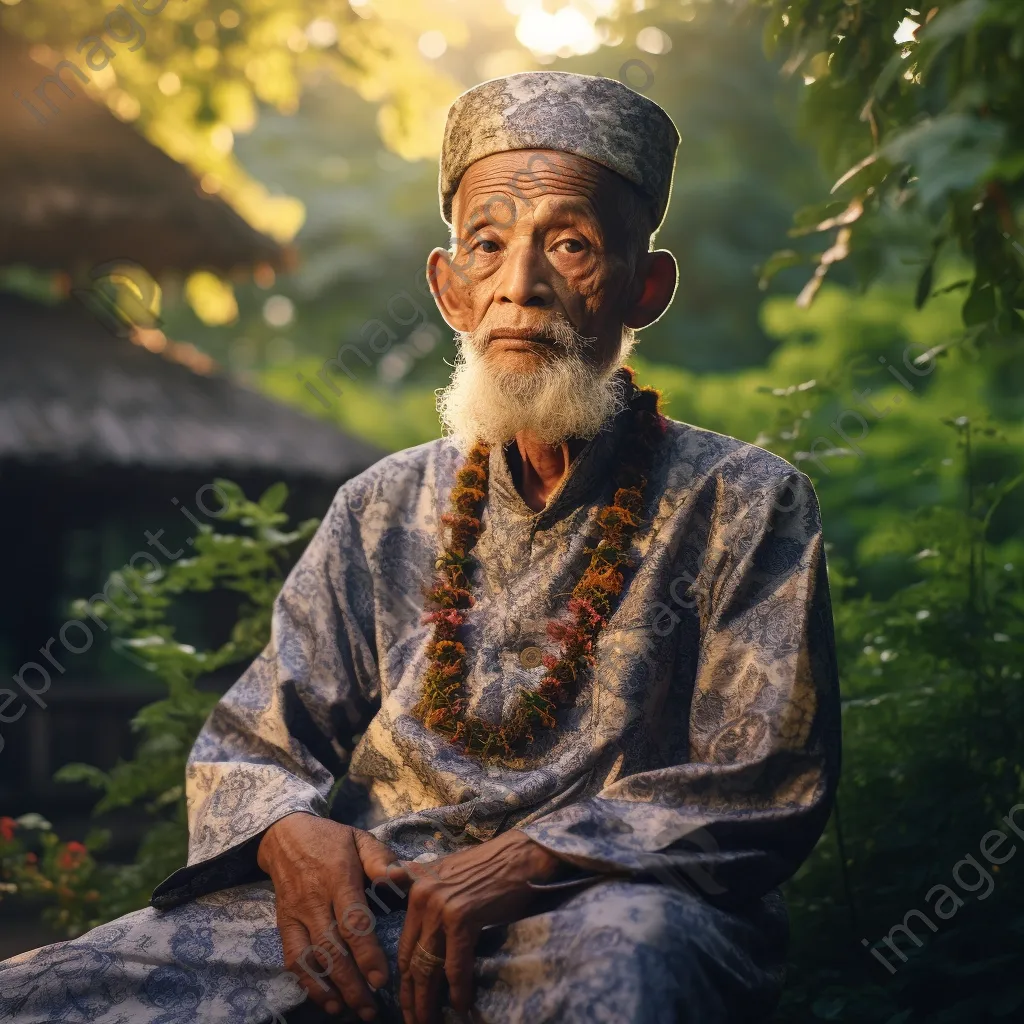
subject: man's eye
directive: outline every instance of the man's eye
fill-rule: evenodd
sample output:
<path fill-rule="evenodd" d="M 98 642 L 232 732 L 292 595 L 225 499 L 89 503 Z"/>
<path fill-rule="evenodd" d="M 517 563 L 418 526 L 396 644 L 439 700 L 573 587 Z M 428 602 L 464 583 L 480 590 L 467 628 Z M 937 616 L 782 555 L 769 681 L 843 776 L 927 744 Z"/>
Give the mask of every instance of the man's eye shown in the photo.
<path fill-rule="evenodd" d="M 494 253 L 498 251 L 499 247 L 495 241 L 488 239 L 481 239 L 477 247 L 486 253 Z"/>
<path fill-rule="evenodd" d="M 583 242 L 574 238 L 560 240 L 554 247 L 568 253 L 580 253 L 586 248 Z"/>

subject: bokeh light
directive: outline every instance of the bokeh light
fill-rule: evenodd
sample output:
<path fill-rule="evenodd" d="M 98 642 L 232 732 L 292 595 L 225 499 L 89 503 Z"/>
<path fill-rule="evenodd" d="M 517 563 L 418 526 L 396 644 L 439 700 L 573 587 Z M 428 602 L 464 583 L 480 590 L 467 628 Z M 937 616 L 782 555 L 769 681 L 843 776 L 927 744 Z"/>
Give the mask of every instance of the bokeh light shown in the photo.
<path fill-rule="evenodd" d="M 276 294 L 267 299 L 263 307 L 263 317 L 268 324 L 274 327 L 284 327 L 291 323 L 294 317 L 294 304 L 287 296 Z"/>
<path fill-rule="evenodd" d="M 447 50 L 447 39 L 440 30 L 429 30 L 420 36 L 418 42 L 418 48 L 421 54 L 429 59 L 436 59 L 442 56 Z"/>

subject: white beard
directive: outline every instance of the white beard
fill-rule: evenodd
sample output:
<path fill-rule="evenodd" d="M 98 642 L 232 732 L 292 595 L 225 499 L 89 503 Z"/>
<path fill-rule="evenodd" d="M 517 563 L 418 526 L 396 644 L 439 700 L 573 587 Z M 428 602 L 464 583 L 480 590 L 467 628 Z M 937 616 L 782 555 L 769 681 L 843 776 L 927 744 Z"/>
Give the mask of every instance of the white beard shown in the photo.
<path fill-rule="evenodd" d="M 592 439 L 607 419 L 625 407 L 625 388 L 616 371 L 622 366 L 635 344 L 634 331 L 624 327 L 618 356 L 603 370 L 597 370 L 581 356 L 595 339 L 582 337 L 565 317 L 557 313 L 544 327 L 554 342 L 553 352 L 533 371 L 509 370 L 494 366 L 487 349 L 488 329 L 455 334 L 459 352 L 449 385 L 437 392 L 437 408 L 445 433 L 464 454 L 479 442 L 498 447 L 512 440 L 516 434 L 527 431 L 545 444 L 558 444 L 571 437 Z"/>

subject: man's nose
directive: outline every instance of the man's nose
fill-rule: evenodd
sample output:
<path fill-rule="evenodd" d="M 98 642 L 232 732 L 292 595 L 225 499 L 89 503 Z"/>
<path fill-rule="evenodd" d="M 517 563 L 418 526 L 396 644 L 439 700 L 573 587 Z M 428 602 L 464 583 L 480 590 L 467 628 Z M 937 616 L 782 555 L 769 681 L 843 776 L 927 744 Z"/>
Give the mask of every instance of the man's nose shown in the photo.
<path fill-rule="evenodd" d="M 553 304 L 554 292 L 546 276 L 549 267 L 546 258 L 535 246 L 525 240 L 508 246 L 500 272 L 500 279 L 495 294 L 495 301 L 523 306 L 546 308 Z"/>

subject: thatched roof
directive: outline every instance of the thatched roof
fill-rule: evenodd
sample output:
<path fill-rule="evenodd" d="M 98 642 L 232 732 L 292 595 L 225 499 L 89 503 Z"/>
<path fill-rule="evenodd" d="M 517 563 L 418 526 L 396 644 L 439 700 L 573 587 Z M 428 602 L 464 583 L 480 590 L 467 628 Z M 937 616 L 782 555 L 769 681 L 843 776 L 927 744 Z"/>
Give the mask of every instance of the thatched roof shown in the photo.
<path fill-rule="evenodd" d="M 45 460 L 182 470 L 267 471 L 290 477 L 315 477 L 341 483 L 385 454 L 369 444 L 237 384 L 220 374 L 203 375 L 108 332 L 75 301 L 49 308 L 12 295 L 0 294 L 0 460 L 39 461 Z"/>
<path fill-rule="evenodd" d="M 156 277 L 169 270 L 185 272 L 203 268 L 224 273 L 262 263 L 281 269 L 291 262 L 291 253 L 252 227 L 221 199 L 203 192 L 192 173 L 84 93 L 82 84 L 69 69 L 62 76 L 75 95 L 68 98 L 51 85 L 48 91 L 60 110 L 43 125 L 13 94 L 16 90 L 46 114 L 47 110 L 33 92 L 52 70 L 30 58 L 24 42 L 0 31 L 0 93 L 4 104 L 0 125 L 0 265 L 19 263 L 46 270 L 77 271 L 108 260 L 134 260 Z"/>

